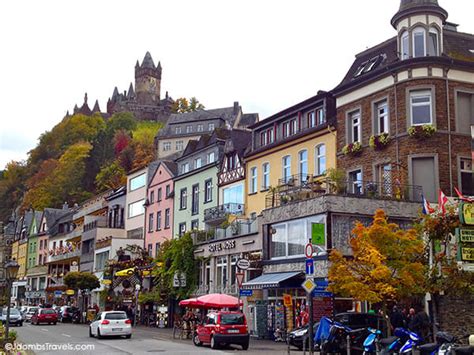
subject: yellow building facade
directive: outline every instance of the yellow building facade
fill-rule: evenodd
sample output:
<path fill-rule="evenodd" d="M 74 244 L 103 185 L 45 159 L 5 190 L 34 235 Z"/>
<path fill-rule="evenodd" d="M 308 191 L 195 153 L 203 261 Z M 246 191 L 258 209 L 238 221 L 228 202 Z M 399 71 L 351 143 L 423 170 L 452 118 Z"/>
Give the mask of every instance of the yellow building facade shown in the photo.
<path fill-rule="evenodd" d="M 18 255 L 19 245 L 19 241 L 14 241 L 12 244 L 12 248 L 11 259 L 13 260 L 17 260 L 18 262 Z"/>
<path fill-rule="evenodd" d="M 322 93 L 272 116 L 252 126 L 253 133 L 251 149 L 247 153 L 245 158 L 246 174 L 246 191 L 245 208 L 247 216 L 258 215 L 265 209 L 269 207 L 267 199 L 271 198 L 271 190 L 289 182 L 291 178 L 297 176 L 298 179 L 322 179 L 326 170 L 336 167 L 336 130 L 334 125 L 335 113 L 333 109 L 334 103 L 328 93 Z"/>
<path fill-rule="evenodd" d="M 27 251 L 28 244 L 27 240 L 23 240 L 19 242 L 18 251 L 18 257 L 17 261 L 20 266 L 17 277 L 20 281 L 26 277 L 27 267 L 26 269 L 27 255 Z"/>

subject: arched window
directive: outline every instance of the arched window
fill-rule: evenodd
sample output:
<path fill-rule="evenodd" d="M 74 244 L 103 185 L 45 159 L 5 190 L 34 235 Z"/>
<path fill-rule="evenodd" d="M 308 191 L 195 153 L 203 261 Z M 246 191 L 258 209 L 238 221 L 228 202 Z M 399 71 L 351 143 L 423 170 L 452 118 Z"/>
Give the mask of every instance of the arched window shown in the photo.
<path fill-rule="evenodd" d="M 401 40 L 400 55 L 401 59 L 404 60 L 409 58 L 409 36 L 408 31 L 404 31 L 401 36 Z"/>
<path fill-rule="evenodd" d="M 431 56 L 438 56 L 439 54 L 439 34 L 437 29 L 435 28 L 430 28 L 428 40 L 428 55 Z"/>
<path fill-rule="evenodd" d="M 413 57 L 422 57 L 426 56 L 425 35 L 426 32 L 424 28 L 418 27 L 413 30 Z"/>
<path fill-rule="evenodd" d="M 326 171 L 326 151 L 324 143 L 319 145 L 315 147 L 315 155 L 316 159 L 315 166 L 316 168 L 315 175 L 323 175 Z"/>
<path fill-rule="evenodd" d="M 301 181 L 305 181 L 307 177 L 308 173 L 308 154 L 307 150 L 303 150 L 298 153 L 299 158 L 299 172 L 301 180 Z"/>

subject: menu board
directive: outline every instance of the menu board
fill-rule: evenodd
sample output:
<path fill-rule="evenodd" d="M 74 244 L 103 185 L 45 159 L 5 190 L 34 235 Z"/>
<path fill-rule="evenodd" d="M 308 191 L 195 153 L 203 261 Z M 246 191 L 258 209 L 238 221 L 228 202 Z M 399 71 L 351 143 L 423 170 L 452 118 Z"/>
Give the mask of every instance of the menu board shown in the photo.
<path fill-rule="evenodd" d="M 334 305 L 333 298 L 331 297 L 314 297 L 313 300 L 313 318 L 314 322 L 319 322 L 322 317 L 332 317 L 333 315 L 334 309 Z"/>
<path fill-rule="evenodd" d="M 256 328 L 257 332 L 259 338 L 266 338 L 268 334 L 267 321 L 267 307 L 268 301 L 257 300 L 256 303 L 256 313 L 257 325 L 256 323 L 257 329 Z"/>

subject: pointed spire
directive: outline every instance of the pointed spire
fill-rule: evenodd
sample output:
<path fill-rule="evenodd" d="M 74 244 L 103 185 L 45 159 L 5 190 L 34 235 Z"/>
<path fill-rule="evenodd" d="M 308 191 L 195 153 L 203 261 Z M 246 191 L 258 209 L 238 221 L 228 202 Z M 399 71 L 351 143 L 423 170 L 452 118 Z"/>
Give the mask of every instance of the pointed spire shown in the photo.
<path fill-rule="evenodd" d="M 79 109 L 76 103 L 73 110 L 74 115 L 75 114 L 77 113 Z"/>
<path fill-rule="evenodd" d="M 155 66 L 152 58 L 150 53 L 147 51 L 141 65 L 142 68 L 148 68 L 155 69 Z"/>
<path fill-rule="evenodd" d="M 131 82 L 129 87 L 128 94 L 128 99 L 132 99 L 135 95 L 133 85 Z"/>
<path fill-rule="evenodd" d="M 136 63 L 135 68 L 137 68 L 141 65 L 139 65 L 139 62 L 137 59 Z"/>
<path fill-rule="evenodd" d="M 114 89 L 112 96 L 112 99 L 115 99 L 118 95 L 118 90 L 117 85 Z"/>
<path fill-rule="evenodd" d="M 157 67 L 157 69 L 161 69 L 161 63 L 159 60 Z"/>
<path fill-rule="evenodd" d="M 84 105 L 87 105 L 88 98 L 87 91 L 84 96 Z"/>
<path fill-rule="evenodd" d="M 98 100 L 96 100 L 92 111 L 92 112 L 96 113 L 94 112 L 99 112 L 100 114 L 100 109 L 99 105 Z"/>
<path fill-rule="evenodd" d="M 66 117 L 69 117 L 70 115 L 69 110 L 67 110 L 66 115 Z"/>

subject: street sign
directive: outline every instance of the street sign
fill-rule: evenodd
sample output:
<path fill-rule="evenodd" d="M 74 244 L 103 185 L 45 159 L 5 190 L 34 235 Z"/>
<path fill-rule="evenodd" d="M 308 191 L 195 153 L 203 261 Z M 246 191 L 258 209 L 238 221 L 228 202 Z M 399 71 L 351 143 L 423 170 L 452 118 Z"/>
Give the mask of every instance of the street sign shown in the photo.
<path fill-rule="evenodd" d="M 303 282 L 302 286 L 305 290 L 307 293 L 311 293 L 316 287 L 316 285 L 312 279 L 310 278 L 308 279 L 307 279 Z"/>
<path fill-rule="evenodd" d="M 250 266 L 250 262 L 249 260 L 244 258 L 239 258 L 241 259 L 238 259 L 236 264 L 239 269 L 243 270 L 247 270 Z"/>
<path fill-rule="evenodd" d="M 240 296 L 249 297 L 253 295 L 253 290 L 251 289 L 241 289 L 240 292 Z"/>
<path fill-rule="evenodd" d="M 325 291 L 321 291 L 317 289 L 316 288 L 313 292 L 313 297 L 333 297 L 333 293 Z"/>
<path fill-rule="evenodd" d="M 54 296 L 57 298 L 62 296 L 63 292 L 59 290 L 55 290 L 57 291 L 54 291 Z"/>
<path fill-rule="evenodd" d="M 313 275 L 314 273 L 314 262 L 312 258 L 310 259 L 306 259 L 305 265 L 306 267 L 306 274 L 309 275 Z"/>
<path fill-rule="evenodd" d="M 305 247 L 305 255 L 307 259 L 312 258 L 313 256 L 313 247 L 311 243 L 307 243 Z"/>
<path fill-rule="evenodd" d="M 73 272 L 77 272 L 79 271 L 79 267 L 77 261 L 73 261 L 70 267 L 70 271 Z"/>
<path fill-rule="evenodd" d="M 238 287 L 241 288 L 242 286 L 243 281 L 245 274 L 243 273 L 236 273 L 236 279 Z"/>

